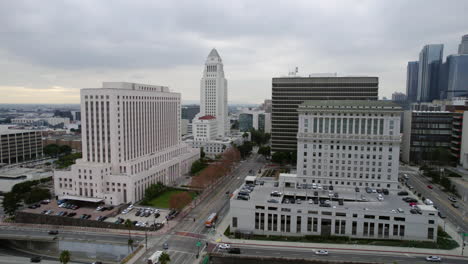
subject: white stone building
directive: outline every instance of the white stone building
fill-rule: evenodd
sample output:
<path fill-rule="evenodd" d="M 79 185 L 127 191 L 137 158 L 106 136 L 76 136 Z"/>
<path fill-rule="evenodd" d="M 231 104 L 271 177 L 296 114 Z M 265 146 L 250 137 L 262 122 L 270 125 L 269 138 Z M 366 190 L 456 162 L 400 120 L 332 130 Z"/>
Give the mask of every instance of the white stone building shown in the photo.
<path fill-rule="evenodd" d="M 145 188 L 160 181 L 167 185 L 174 184 L 181 176 L 189 171 L 193 161 L 199 158 L 199 151 L 192 148 L 181 142 L 180 129 L 180 94 L 171 92 L 167 87 L 123 82 L 105 82 L 100 89 L 81 89 L 82 138 L 83 158 L 78 160 L 69 171 L 55 171 L 54 177 L 55 193 L 62 199 L 94 201 L 103 201 L 108 204 L 117 204 L 140 201 L 144 196 Z"/>
<path fill-rule="evenodd" d="M 398 174 L 400 143 L 400 119 L 401 107 L 390 101 L 332 100 L 328 101 L 306 101 L 298 107 L 299 117 L 298 147 L 297 158 L 297 175 L 303 183 L 318 183 L 339 186 L 357 186 L 396 189 L 398 184 Z"/>
<path fill-rule="evenodd" d="M 43 125 L 48 124 L 53 126 L 58 125 L 63 123 L 65 127 L 66 126 L 70 124 L 70 120 L 67 116 L 67 118 L 61 117 L 41 117 L 37 118 L 19 118 L 13 119 L 10 121 L 14 124 L 32 125 L 36 125 L 38 124 Z"/>
<path fill-rule="evenodd" d="M 194 129 L 192 130 L 194 131 L 193 136 L 195 141 L 208 141 L 216 139 L 218 136 L 217 132 L 218 130 L 218 124 L 215 116 L 206 115 L 193 120 L 192 125 Z"/>

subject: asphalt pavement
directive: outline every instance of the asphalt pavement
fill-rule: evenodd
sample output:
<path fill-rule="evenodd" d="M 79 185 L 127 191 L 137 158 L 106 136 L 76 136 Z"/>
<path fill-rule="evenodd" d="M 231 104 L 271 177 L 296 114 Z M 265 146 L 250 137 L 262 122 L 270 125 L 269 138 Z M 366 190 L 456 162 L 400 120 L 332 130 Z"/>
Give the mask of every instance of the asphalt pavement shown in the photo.
<path fill-rule="evenodd" d="M 413 191 L 414 190 L 421 194 L 425 197 L 433 201 L 435 206 L 437 206 L 438 210 L 445 214 L 448 217 L 444 220 L 452 223 L 456 227 L 458 232 L 462 232 L 463 231 L 468 232 L 468 219 L 466 215 L 467 208 L 465 203 L 461 201 L 457 202 L 461 208 L 455 208 L 450 204 L 453 203 L 448 200 L 449 194 L 443 192 L 440 186 L 435 184 L 432 184 L 429 179 L 412 170 L 408 169 L 405 169 L 400 171 L 409 175 L 408 184 L 414 187 Z M 434 189 L 429 189 L 427 185 L 431 185 Z"/>

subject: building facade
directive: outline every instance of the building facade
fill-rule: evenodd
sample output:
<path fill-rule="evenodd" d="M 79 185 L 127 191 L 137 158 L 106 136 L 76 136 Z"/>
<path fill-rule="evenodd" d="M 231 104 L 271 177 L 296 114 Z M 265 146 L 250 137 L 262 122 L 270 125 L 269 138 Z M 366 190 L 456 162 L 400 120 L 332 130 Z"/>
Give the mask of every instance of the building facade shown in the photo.
<path fill-rule="evenodd" d="M 445 65 L 446 77 L 446 98 L 451 99 L 455 97 L 468 97 L 468 53 L 464 55 L 448 55 Z"/>
<path fill-rule="evenodd" d="M 407 75 L 406 88 L 407 100 L 410 102 L 416 102 L 417 100 L 418 82 L 419 62 L 420 61 L 409 61 L 407 67 Z"/>
<path fill-rule="evenodd" d="M 191 165 L 199 156 L 199 151 L 193 149 L 181 142 L 180 131 L 180 94 L 170 92 L 167 87 L 132 83 L 114 82 L 105 82 L 100 89 L 81 89 L 82 137 L 83 158 L 78 160 L 69 170 L 57 170 L 54 174 L 55 193 L 62 199 L 103 201 L 108 204 L 116 205 L 123 203 L 135 202 L 143 199 L 146 188 L 155 183 L 161 182 L 167 185 L 172 185 L 184 174 L 189 172 Z"/>
<path fill-rule="evenodd" d="M 200 112 L 200 105 L 183 105 L 182 108 L 182 119 L 190 120 L 189 121 L 189 122 L 193 122 L 192 121 L 196 115 Z"/>
<path fill-rule="evenodd" d="M 303 102 L 309 100 L 378 100 L 378 77 L 281 77 L 272 79 L 272 104 L 271 127 L 271 140 L 273 152 L 282 151 L 296 151 L 297 147 L 298 117 L 297 108 Z"/>
<path fill-rule="evenodd" d="M 228 116 L 228 103 L 227 81 L 224 74 L 224 70 L 222 60 L 216 49 L 213 49 L 208 56 L 205 65 L 202 79 L 200 85 L 200 111 L 199 116 L 215 116 L 218 125 L 217 132 L 219 137 L 227 136 L 230 130 L 230 126 Z"/>
<path fill-rule="evenodd" d="M 332 100 L 330 101 L 307 101 L 299 106 L 299 123 L 297 161 L 297 176 L 299 180 L 309 184 L 328 184 L 338 186 L 367 187 L 397 189 L 400 146 L 400 121 L 401 107 L 391 101 L 370 101 Z"/>
<path fill-rule="evenodd" d="M 392 101 L 399 102 L 404 102 L 408 99 L 407 98 L 406 94 L 398 92 L 394 92 L 392 95 Z"/>
<path fill-rule="evenodd" d="M 419 55 L 418 81 L 417 102 L 430 102 L 435 99 L 439 99 L 440 97 L 440 69 L 442 64 L 443 54 L 443 44 L 433 44 L 424 46 Z"/>
<path fill-rule="evenodd" d="M 15 129 L 14 127 L 10 129 L 11 125 L 0 125 L 0 165 L 5 165 L 17 163 L 35 159 L 39 158 L 43 156 L 43 148 L 41 135 L 41 131 L 34 130 L 20 129 Z"/>
<path fill-rule="evenodd" d="M 468 34 L 463 36 L 462 35 L 462 39 L 460 45 L 459 43 L 458 54 L 468 54 Z"/>

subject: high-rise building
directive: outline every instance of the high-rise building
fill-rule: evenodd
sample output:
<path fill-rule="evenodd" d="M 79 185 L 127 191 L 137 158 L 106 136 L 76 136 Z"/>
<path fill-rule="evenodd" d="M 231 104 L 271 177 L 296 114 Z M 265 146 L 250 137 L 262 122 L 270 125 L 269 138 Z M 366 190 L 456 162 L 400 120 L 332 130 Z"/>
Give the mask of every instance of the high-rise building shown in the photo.
<path fill-rule="evenodd" d="M 468 53 L 462 55 L 448 55 L 445 65 L 446 77 L 446 98 L 451 99 L 455 97 L 468 97 Z"/>
<path fill-rule="evenodd" d="M 407 77 L 406 88 L 407 100 L 410 102 L 417 102 L 418 80 L 419 62 L 417 61 L 409 61 L 407 67 Z"/>
<path fill-rule="evenodd" d="M 228 116 L 227 81 L 225 77 L 222 60 L 216 49 L 212 49 L 206 60 L 202 79 L 200 85 L 200 112 L 199 116 L 205 116 L 207 115 L 216 117 L 217 127 L 217 134 L 222 137 L 228 135 L 230 129 Z"/>
<path fill-rule="evenodd" d="M 337 186 L 359 186 L 398 189 L 398 175 L 400 140 L 400 121 L 401 107 L 390 101 L 330 100 L 328 101 L 307 101 L 299 106 L 299 124 L 297 162 L 297 177 L 304 179 L 304 183 L 311 183 L 329 184 Z"/>
<path fill-rule="evenodd" d="M 104 82 L 102 88 L 81 90 L 82 136 L 82 157 L 67 171 L 58 170 L 54 172 L 55 193 L 60 199 L 77 200 L 92 202 L 103 202 L 114 205 L 123 203 L 134 202 L 143 199 L 146 189 L 152 184 L 161 182 L 167 185 L 172 185 L 184 174 L 189 172 L 191 165 L 199 156 L 199 151 L 191 148 L 181 141 L 180 120 L 180 94 L 169 91 L 168 87 L 142 84 L 119 82 Z"/>
<path fill-rule="evenodd" d="M 36 159 L 42 157 L 43 153 L 43 148 L 41 134 L 42 131 L 38 130 L 20 129 L 14 127 L 10 125 L 0 125 L 0 165 L 5 165 L 17 163 Z"/>
<path fill-rule="evenodd" d="M 271 139 L 273 152 L 284 151 L 296 151 L 297 147 L 298 115 L 297 108 L 303 102 L 309 100 L 378 100 L 378 77 L 298 77 L 293 77 L 281 77 L 272 79 L 272 132 Z"/>
<path fill-rule="evenodd" d="M 458 54 L 468 54 L 468 34 L 463 36 L 462 35 L 462 39 L 460 45 L 459 43 Z"/>
<path fill-rule="evenodd" d="M 403 102 L 407 100 L 407 98 L 406 94 L 398 92 L 394 92 L 392 95 L 392 101 L 401 102 Z"/>
<path fill-rule="evenodd" d="M 433 44 L 424 46 L 420 53 L 419 58 L 418 81 L 417 102 L 429 102 L 435 99 L 439 99 L 441 90 L 439 77 L 443 54 L 443 44 Z"/>
<path fill-rule="evenodd" d="M 200 105 L 183 105 L 182 108 L 182 119 L 190 120 L 189 121 L 190 124 L 194 118 L 200 111 Z"/>

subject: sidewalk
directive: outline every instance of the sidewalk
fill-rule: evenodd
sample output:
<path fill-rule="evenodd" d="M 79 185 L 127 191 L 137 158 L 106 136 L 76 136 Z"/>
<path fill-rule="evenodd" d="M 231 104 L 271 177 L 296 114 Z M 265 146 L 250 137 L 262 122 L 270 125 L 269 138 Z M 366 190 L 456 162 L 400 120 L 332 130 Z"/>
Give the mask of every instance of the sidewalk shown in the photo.
<path fill-rule="evenodd" d="M 217 227 L 216 234 L 211 236 L 212 243 L 223 243 L 263 247 L 302 248 L 335 250 L 346 251 L 377 252 L 384 252 L 392 254 L 410 254 L 433 255 L 448 256 L 468 259 L 468 249 L 465 250 L 463 256 L 461 256 L 461 246 L 451 250 L 445 250 L 425 248 L 403 247 L 379 246 L 356 244 L 343 244 L 321 243 L 295 242 L 273 241 L 257 240 L 235 239 L 231 239 L 225 236 L 224 232 L 230 223 L 230 213 L 228 213 Z M 453 237 L 453 233 L 457 234 L 447 222 L 446 231 L 461 245 L 461 240 L 459 235 Z"/>

